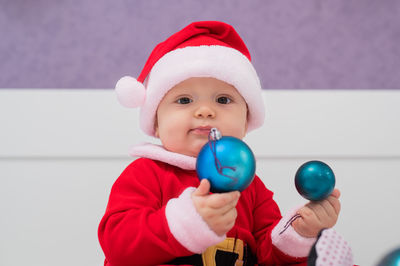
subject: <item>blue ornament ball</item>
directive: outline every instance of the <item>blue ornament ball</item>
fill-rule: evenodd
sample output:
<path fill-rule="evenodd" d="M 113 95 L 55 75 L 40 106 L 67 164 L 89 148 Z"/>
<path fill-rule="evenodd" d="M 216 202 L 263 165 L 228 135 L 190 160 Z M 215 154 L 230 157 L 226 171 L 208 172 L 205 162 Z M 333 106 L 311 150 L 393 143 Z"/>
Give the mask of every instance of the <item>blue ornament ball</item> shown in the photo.
<path fill-rule="evenodd" d="M 238 190 L 242 191 L 250 185 L 254 178 L 256 169 L 255 158 L 253 153 L 246 143 L 237 138 L 229 136 L 223 136 L 218 139 L 208 141 L 202 148 L 199 153 L 197 158 L 196 169 L 199 179 L 208 179 L 211 185 L 211 192 L 226 192 Z"/>
<path fill-rule="evenodd" d="M 377 266 L 399 266 L 400 264 L 400 247 L 394 250 L 393 250 L 384 256 L 379 262 Z"/>
<path fill-rule="evenodd" d="M 335 176 L 332 170 L 326 163 L 319 161 L 314 160 L 307 162 L 300 166 L 295 175 L 295 185 L 298 192 L 305 198 L 312 201 L 317 201 L 322 200 L 326 198 L 331 194 L 334 189 L 335 185 Z"/>

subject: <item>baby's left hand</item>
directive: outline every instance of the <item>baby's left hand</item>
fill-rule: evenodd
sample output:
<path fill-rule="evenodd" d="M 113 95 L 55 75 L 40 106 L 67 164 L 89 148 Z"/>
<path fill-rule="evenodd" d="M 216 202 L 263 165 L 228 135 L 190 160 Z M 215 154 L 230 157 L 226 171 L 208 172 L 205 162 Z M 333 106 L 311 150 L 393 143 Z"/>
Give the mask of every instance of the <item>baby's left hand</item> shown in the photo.
<path fill-rule="evenodd" d="M 317 237 L 320 231 L 323 229 L 331 228 L 336 224 L 340 210 L 340 203 L 339 199 L 340 195 L 340 191 L 338 189 L 334 189 L 332 193 L 327 199 L 320 201 L 310 202 L 296 212 L 302 217 L 297 218 L 292 224 L 295 231 L 299 234 L 304 237 Z"/>

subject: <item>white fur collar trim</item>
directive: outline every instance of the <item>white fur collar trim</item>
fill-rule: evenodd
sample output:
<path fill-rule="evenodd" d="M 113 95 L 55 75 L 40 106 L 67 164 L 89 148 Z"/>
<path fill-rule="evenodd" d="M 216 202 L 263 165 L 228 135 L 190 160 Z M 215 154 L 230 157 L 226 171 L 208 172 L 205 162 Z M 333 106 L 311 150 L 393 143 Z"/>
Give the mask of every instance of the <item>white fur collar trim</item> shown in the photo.
<path fill-rule="evenodd" d="M 149 143 L 144 143 L 132 147 L 129 152 L 130 155 L 136 157 L 142 157 L 150 159 L 164 162 L 178 167 L 187 170 L 196 170 L 196 158 L 178 153 L 170 152 L 160 145 L 153 144 Z"/>

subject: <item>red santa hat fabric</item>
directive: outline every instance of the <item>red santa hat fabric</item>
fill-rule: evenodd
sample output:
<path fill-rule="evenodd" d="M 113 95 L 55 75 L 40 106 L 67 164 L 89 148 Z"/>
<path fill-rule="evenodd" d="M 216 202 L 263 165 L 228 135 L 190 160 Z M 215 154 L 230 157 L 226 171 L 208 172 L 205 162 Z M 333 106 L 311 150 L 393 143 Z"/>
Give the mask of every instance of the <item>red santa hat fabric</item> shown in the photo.
<path fill-rule="evenodd" d="M 248 122 L 248 131 L 259 127 L 263 124 L 265 112 L 261 92 L 261 85 L 257 74 L 251 62 L 251 56 L 245 44 L 233 27 L 225 23 L 216 21 L 204 21 L 200 22 L 194 22 L 171 36 L 166 40 L 155 47 L 137 79 L 127 76 L 120 79 L 116 85 L 117 96 L 122 105 L 133 108 L 141 106 L 140 119 L 140 125 L 143 131 L 150 136 L 154 136 L 155 115 L 159 104 L 166 93 L 174 86 L 191 77 L 212 77 L 230 84 L 235 87 L 246 101 L 249 109 Z"/>

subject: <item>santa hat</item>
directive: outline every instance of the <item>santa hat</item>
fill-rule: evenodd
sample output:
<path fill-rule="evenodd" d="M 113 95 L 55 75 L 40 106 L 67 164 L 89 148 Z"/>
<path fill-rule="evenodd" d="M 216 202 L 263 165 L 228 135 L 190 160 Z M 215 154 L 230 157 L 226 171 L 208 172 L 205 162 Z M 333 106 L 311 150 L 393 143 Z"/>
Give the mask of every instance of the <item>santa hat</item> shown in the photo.
<path fill-rule="evenodd" d="M 265 111 L 261 93 L 261 85 L 257 74 L 251 62 L 250 54 L 245 44 L 233 27 L 223 22 L 211 21 L 194 22 L 156 46 L 149 57 L 142 71 L 137 79 L 127 76 L 120 79 L 116 85 L 117 96 L 122 105 L 133 108 L 141 106 L 140 119 L 140 125 L 143 131 L 150 136 L 154 136 L 156 112 L 159 104 L 166 93 L 174 86 L 191 77 L 212 77 L 225 82 L 235 87 L 247 103 L 249 112 L 248 117 L 248 131 L 259 127 L 263 124 Z"/>

